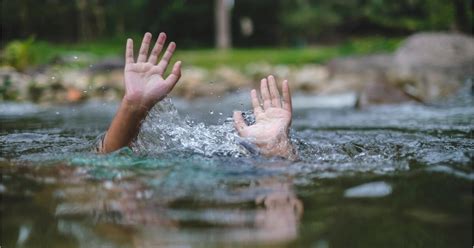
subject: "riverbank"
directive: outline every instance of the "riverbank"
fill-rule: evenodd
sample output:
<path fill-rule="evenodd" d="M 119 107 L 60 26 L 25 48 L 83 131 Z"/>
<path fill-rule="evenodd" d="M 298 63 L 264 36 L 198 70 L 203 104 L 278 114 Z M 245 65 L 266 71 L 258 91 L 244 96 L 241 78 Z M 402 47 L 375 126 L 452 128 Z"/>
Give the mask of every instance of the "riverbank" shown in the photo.
<path fill-rule="evenodd" d="M 421 102 L 428 102 L 451 95 L 461 87 L 463 83 L 474 75 L 472 64 L 474 60 L 474 42 L 472 37 L 458 34 L 438 33 L 422 33 L 406 38 L 397 49 L 395 40 L 384 41 L 379 39 L 353 41 L 339 46 L 296 49 L 266 49 L 236 50 L 220 53 L 213 50 L 185 51 L 178 52 L 175 59 L 184 61 L 182 78 L 172 94 L 189 100 L 201 97 L 220 97 L 227 94 L 255 87 L 261 78 L 269 74 L 288 79 L 293 91 L 314 95 L 332 95 L 349 94 L 356 95 L 354 106 L 412 101 Z M 20 61 L 9 63 L 16 66 L 1 66 L 0 71 L 0 98 L 4 100 L 50 103 L 76 102 L 96 98 L 107 100 L 118 100 L 123 94 L 123 59 L 117 55 L 119 47 L 112 45 L 101 52 L 91 53 L 100 50 L 100 46 L 93 46 L 88 53 L 85 47 L 80 46 L 70 50 L 63 46 L 58 46 L 56 54 L 43 45 L 31 45 L 31 56 L 38 56 L 40 49 L 44 59 L 49 58 L 47 63 L 22 68 Z"/>

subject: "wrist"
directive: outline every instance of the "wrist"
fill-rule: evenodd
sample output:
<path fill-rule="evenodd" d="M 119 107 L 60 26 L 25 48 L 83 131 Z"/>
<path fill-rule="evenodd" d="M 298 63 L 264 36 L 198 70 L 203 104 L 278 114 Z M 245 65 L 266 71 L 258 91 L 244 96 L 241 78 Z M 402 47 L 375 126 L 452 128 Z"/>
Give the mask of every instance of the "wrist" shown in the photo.
<path fill-rule="evenodd" d="M 257 142 L 256 144 L 259 149 L 260 149 L 260 153 L 265 156 L 277 156 L 287 158 L 291 158 L 295 157 L 295 152 L 292 144 L 291 141 L 286 133 L 279 135 L 276 137 L 269 140 Z"/>
<path fill-rule="evenodd" d="M 146 117 L 151 108 L 139 103 L 128 101 L 128 100 L 124 98 L 121 103 L 118 112 L 122 118 L 125 118 L 122 120 L 132 123 L 139 123 L 143 121 Z"/>
<path fill-rule="evenodd" d="M 145 102 L 140 101 L 130 100 L 125 96 L 124 96 L 121 103 L 120 108 L 125 110 L 128 112 L 138 113 L 142 113 L 146 114 L 153 106 L 154 105 L 143 103 Z"/>

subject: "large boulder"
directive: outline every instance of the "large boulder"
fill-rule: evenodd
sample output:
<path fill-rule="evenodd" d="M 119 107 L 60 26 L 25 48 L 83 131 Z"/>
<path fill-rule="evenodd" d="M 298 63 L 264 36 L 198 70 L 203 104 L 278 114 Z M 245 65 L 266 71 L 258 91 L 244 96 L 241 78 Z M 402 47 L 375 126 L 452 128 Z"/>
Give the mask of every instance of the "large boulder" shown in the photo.
<path fill-rule="evenodd" d="M 471 73 L 474 60 L 474 40 L 471 36 L 467 36 L 462 34 L 448 33 L 420 33 L 411 36 L 403 42 L 399 49 L 396 52 L 394 58 L 397 67 L 409 70 L 426 67 L 449 68 L 454 68 L 458 69 L 470 63 Z"/>
<path fill-rule="evenodd" d="M 465 80 L 474 75 L 474 40 L 471 36 L 467 36 L 462 34 L 446 33 L 421 33 L 410 36 L 394 54 L 394 65 L 388 76 L 390 82 L 395 85 L 399 85 L 406 93 L 425 102 L 434 100 L 440 97 L 448 96 L 454 93 L 458 90 Z"/>
<path fill-rule="evenodd" d="M 421 33 L 409 36 L 393 54 L 383 54 L 334 59 L 328 65 L 330 73 L 329 87 L 325 89 L 326 93 L 332 93 L 348 91 L 354 91 L 359 92 L 360 106 L 375 104 L 394 103 L 412 100 L 424 102 L 428 102 L 451 95 L 458 91 L 466 79 L 474 77 L 474 39 L 470 36 L 453 33 Z"/>

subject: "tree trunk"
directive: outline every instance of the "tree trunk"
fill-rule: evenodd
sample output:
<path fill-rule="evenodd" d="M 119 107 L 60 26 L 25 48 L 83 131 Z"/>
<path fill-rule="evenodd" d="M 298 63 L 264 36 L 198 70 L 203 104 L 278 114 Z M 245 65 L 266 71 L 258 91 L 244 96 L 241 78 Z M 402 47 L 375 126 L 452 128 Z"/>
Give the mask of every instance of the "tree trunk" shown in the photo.
<path fill-rule="evenodd" d="M 103 37 L 104 34 L 106 29 L 106 21 L 105 12 L 102 1 L 98 0 L 95 0 L 92 7 L 92 11 L 95 17 L 96 25 L 96 33 L 94 38 L 101 37 Z"/>
<path fill-rule="evenodd" d="M 21 1 L 20 2 L 20 8 L 19 15 L 21 22 L 21 30 L 19 34 L 25 38 L 30 34 L 29 15 L 29 14 L 28 2 L 24 0 Z"/>
<path fill-rule="evenodd" d="M 91 36 L 91 31 L 90 26 L 88 21 L 87 8 L 88 5 L 87 0 L 76 0 L 76 7 L 79 13 L 78 14 L 78 22 L 79 40 L 89 40 Z"/>
<path fill-rule="evenodd" d="M 215 33 L 216 45 L 218 49 L 223 50 L 228 50 L 231 46 L 231 27 L 230 8 L 228 0 L 215 0 Z"/>
<path fill-rule="evenodd" d="M 472 2 L 470 5 L 469 0 L 456 0 L 452 1 L 453 5 L 454 5 L 455 15 L 455 24 L 457 29 L 468 34 L 472 34 L 472 24 L 469 19 L 469 12 L 472 11 Z"/>

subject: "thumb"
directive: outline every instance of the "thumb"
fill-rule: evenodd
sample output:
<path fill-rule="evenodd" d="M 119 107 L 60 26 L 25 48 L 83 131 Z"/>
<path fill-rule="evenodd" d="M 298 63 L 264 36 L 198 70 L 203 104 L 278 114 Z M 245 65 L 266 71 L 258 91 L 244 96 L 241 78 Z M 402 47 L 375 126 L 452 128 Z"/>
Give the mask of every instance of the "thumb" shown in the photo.
<path fill-rule="evenodd" d="M 247 125 L 242 115 L 242 112 L 240 111 L 234 111 L 233 116 L 234 122 L 234 126 L 240 134 L 242 130 L 246 127 L 247 127 Z"/>

